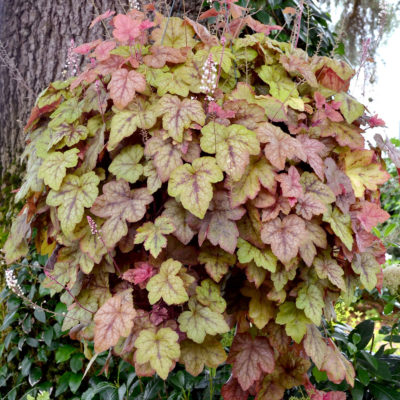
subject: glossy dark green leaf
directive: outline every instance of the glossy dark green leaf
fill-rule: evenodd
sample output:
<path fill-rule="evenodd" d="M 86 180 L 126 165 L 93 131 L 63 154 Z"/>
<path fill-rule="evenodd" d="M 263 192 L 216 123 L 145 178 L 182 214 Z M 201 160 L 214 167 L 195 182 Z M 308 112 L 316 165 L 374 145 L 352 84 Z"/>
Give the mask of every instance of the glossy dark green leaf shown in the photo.
<path fill-rule="evenodd" d="M 81 354 L 75 354 L 71 357 L 70 362 L 70 366 L 71 370 L 75 373 L 79 372 L 83 367 L 83 360 L 82 362 L 83 355 Z"/>
<path fill-rule="evenodd" d="M 66 372 L 59 378 L 58 383 L 56 390 L 55 395 L 56 398 L 67 390 L 69 386 L 69 380 L 71 373 L 70 371 Z"/>
<path fill-rule="evenodd" d="M 4 345 L 6 350 L 9 348 L 10 344 L 17 335 L 17 333 L 16 331 L 12 331 L 8 333 L 4 341 Z"/>
<path fill-rule="evenodd" d="M 7 362 L 11 362 L 18 353 L 19 352 L 18 348 L 14 347 L 8 354 L 7 358 Z"/>
<path fill-rule="evenodd" d="M 369 384 L 370 380 L 370 375 L 367 370 L 361 367 L 358 367 L 356 371 L 357 373 L 357 377 L 361 383 L 365 386 L 366 386 Z"/>
<path fill-rule="evenodd" d="M 372 338 L 374 331 L 374 325 L 375 327 L 374 321 L 370 320 L 366 320 L 358 324 L 355 329 L 354 328 L 351 332 L 349 336 L 349 340 L 353 342 L 354 344 L 353 337 L 356 333 L 360 335 L 361 339 L 360 340 L 357 344 L 357 348 L 360 349 L 364 349 L 368 344 Z"/>
<path fill-rule="evenodd" d="M 42 371 L 41 369 L 37 367 L 32 367 L 29 373 L 29 382 L 31 386 L 35 386 L 40 380 L 42 376 Z"/>
<path fill-rule="evenodd" d="M 21 374 L 24 376 L 28 376 L 32 364 L 32 360 L 30 357 L 26 356 L 25 356 L 21 363 L 20 367 L 21 371 Z"/>
<path fill-rule="evenodd" d="M 72 393 L 76 393 L 82 381 L 83 375 L 82 373 L 71 373 L 69 377 L 69 386 Z"/>
<path fill-rule="evenodd" d="M 16 310 L 11 313 L 7 314 L 0 328 L 0 331 L 4 331 L 6 329 L 13 323 L 18 320 L 19 316 L 19 314 L 17 310 Z"/>
<path fill-rule="evenodd" d="M 363 386 L 360 382 L 356 381 L 355 382 L 354 387 L 351 391 L 352 399 L 355 400 L 363 400 L 364 396 L 364 392 L 365 390 Z"/>
<path fill-rule="evenodd" d="M 22 327 L 23 331 L 27 334 L 31 332 L 32 328 L 32 319 L 30 315 L 27 315 L 27 316 L 24 320 L 22 324 Z"/>
<path fill-rule="evenodd" d="M 65 361 L 69 360 L 72 354 L 78 351 L 77 347 L 75 347 L 71 345 L 63 345 L 57 349 L 55 357 L 57 363 L 65 362 Z"/>
<path fill-rule="evenodd" d="M 125 395 L 127 391 L 127 388 L 125 384 L 122 384 L 118 389 L 118 400 L 123 400 L 125 399 Z"/>
<path fill-rule="evenodd" d="M 397 390 L 392 387 L 388 385 L 373 382 L 369 386 L 369 388 L 371 392 L 374 397 L 373 398 L 377 400 L 399 400 L 400 398 L 400 389 Z"/>
<path fill-rule="evenodd" d="M 46 315 L 44 311 L 40 309 L 35 309 L 34 314 L 35 318 L 39 321 L 43 323 L 46 323 Z"/>
<path fill-rule="evenodd" d="M 39 345 L 39 341 L 37 339 L 30 337 L 28 337 L 26 341 L 29 346 L 32 347 L 37 348 Z"/>
<path fill-rule="evenodd" d="M 53 333 L 53 328 L 50 326 L 46 328 L 43 333 L 43 339 L 44 341 L 47 346 L 51 346 L 51 344 L 53 339 L 54 331 Z"/>

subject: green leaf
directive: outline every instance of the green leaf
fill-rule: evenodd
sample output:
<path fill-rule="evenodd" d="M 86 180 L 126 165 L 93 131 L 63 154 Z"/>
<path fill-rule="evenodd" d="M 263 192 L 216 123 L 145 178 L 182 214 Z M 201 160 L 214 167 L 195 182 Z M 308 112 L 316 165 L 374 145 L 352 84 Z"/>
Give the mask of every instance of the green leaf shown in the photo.
<path fill-rule="evenodd" d="M 258 155 L 260 151 L 260 144 L 255 132 L 249 130 L 242 125 L 234 124 L 226 126 L 213 122 L 211 122 L 201 129 L 202 135 L 199 142 L 202 150 L 210 154 L 216 154 L 216 161 L 220 168 L 224 171 L 235 181 L 240 180 L 243 175 L 250 160 L 250 155 Z"/>
<path fill-rule="evenodd" d="M 276 271 L 277 259 L 270 249 L 266 248 L 261 250 L 251 244 L 243 239 L 239 238 L 237 246 L 238 248 L 237 253 L 238 259 L 240 263 L 248 263 L 254 260 L 255 264 L 259 267 L 263 268 L 273 273 Z"/>
<path fill-rule="evenodd" d="M 56 362 L 59 363 L 64 362 L 70 359 L 71 355 L 78 351 L 78 348 L 74 346 L 70 345 L 63 345 L 57 349 L 55 356 Z"/>
<path fill-rule="evenodd" d="M 185 209 L 186 209 L 199 218 L 203 219 L 213 195 L 213 189 L 212 184 L 223 180 L 223 174 L 213 157 L 202 157 L 194 160 L 192 164 L 185 164 L 175 169 L 171 175 L 168 185 L 168 194 L 179 199 Z"/>
<path fill-rule="evenodd" d="M 195 342 L 200 344 L 204 341 L 206 334 L 213 335 L 225 333 L 230 330 L 222 314 L 212 311 L 209 307 L 205 307 L 196 302 L 192 297 L 188 302 L 189 311 L 182 312 L 178 318 L 179 327 L 182 332 L 186 332 L 187 336 Z"/>
<path fill-rule="evenodd" d="M 72 393 L 76 393 L 82 381 L 83 374 L 81 373 L 71 373 L 69 377 L 69 382 L 68 380 L 69 387 Z"/>
<path fill-rule="evenodd" d="M 139 163 L 143 155 L 143 147 L 137 144 L 136 145 L 125 147 L 113 160 L 109 167 L 109 171 L 115 175 L 117 179 L 123 179 L 130 183 L 135 183 L 139 179 L 143 172 L 143 166 Z"/>
<path fill-rule="evenodd" d="M 348 124 L 350 124 L 364 114 L 364 106 L 353 98 L 353 97 L 344 92 L 340 92 L 334 96 L 335 101 L 341 102 L 340 109 Z"/>
<path fill-rule="evenodd" d="M 323 216 L 323 221 L 329 223 L 333 231 L 337 235 L 351 252 L 354 240 L 353 240 L 350 215 L 348 214 L 344 214 L 336 207 L 332 208 L 331 206 L 327 206 L 327 210 Z"/>
<path fill-rule="evenodd" d="M 400 390 L 389 386 L 389 385 L 381 383 L 377 383 L 373 382 L 369 385 L 371 392 L 376 400 L 398 400 L 400 394 Z"/>
<path fill-rule="evenodd" d="M 58 206 L 58 217 L 60 221 L 63 232 L 67 234 L 73 231 L 75 227 L 82 219 L 85 207 L 91 207 L 95 200 L 98 194 L 98 185 L 100 180 L 94 172 L 89 172 L 79 177 L 71 174 L 70 174 L 65 177 L 60 189 L 56 191 L 52 189 L 49 193 L 46 200 L 47 204 L 51 206 Z"/>
<path fill-rule="evenodd" d="M 369 253 L 362 253 L 360 254 L 355 254 L 352 264 L 351 264 L 353 271 L 360 275 L 360 281 L 365 287 L 369 291 L 373 290 L 377 283 L 377 273 L 380 269 L 380 265 L 376 260 L 373 254 Z"/>
<path fill-rule="evenodd" d="M 318 326 L 320 325 L 321 321 L 322 311 L 325 305 L 323 293 L 319 286 L 314 283 L 307 283 L 301 284 L 301 288 L 298 292 L 298 295 L 296 301 L 296 307 L 300 309 L 304 310 L 305 315 L 309 318 Z"/>
<path fill-rule="evenodd" d="M 58 126 L 63 123 L 72 123 L 77 120 L 82 113 L 84 104 L 82 101 L 78 103 L 78 99 L 75 97 L 73 97 L 65 101 L 60 105 L 57 108 L 49 117 L 53 120 L 49 124 L 49 128 L 54 128 Z"/>
<path fill-rule="evenodd" d="M 182 267 L 181 263 L 170 258 L 166 261 L 162 263 L 159 272 L 149 280 L 146 287 L 150 304 L 154 304 L 162 298 L 168 305 L 175 304 L 181 304 L 188 301 L 188 295 L 184 286 L 184 282 L 180 276 L 178 275 Z"/>
<path fill-rule="evenodd" d="M 180 353 L 180 347 L 178 343 L 179 335 L 170 328 L 162 328 L 155 332 L 150 329 L 145 329 L 141 331 L 135 342 L 135 346 L 137 349 L 135 356 L 136 361 L 140 364 L 150 363 L 151 367 L 155 370 L 162 379 L 166 379 L 170 370 L 175 366 L 175 362 L 179 359 Z"/>
<path fill-rule="evenodd" d="M 170 218 L 161 216 L 156 219 L 154 223 L 151 222 L 147 222 L 137 229 L 134 241 L 134 244 L 144 243 L 144 248 L 149 251 L 154 258 L 157 258 L 163 248 L 167 247 L 167 240 L 165 236 L 175 231 L 175 227 Z"/>
<path fill-rule="evenodd" d="M 44 179 L 45 184 L 49 186 L 50 188 L 55 190 L 59 190 L 61 184 L 66 174 L 67 168 L 74 167 L 78 162 L 78 157 L 79 149 L 74 148 L 63 153 L 61 152 L 56 152 L 50 153 L 43 162 L 38 172 L 38 177 Z"/>
<path fill-rule="evenodd" d="M 82 370 L 83 366 L 83 360 L 82 362 L 83 355 L 81 354 L 75 354 L 71 357 L 70 362 L 70 367 L 72 371 L 72 372 L 76 373 Z"/>
<path fill-rule="evenodd" d="M 365 320 L 360 323 L 350 332 L 349 336 L 349 340 L 356 344 L 357 348 L 360 350 L 365 348 L 373 337 L 375 324 L 373 320 Z M 355 339 L 357 334 L 360 340 Z"/>
<path fill-rule="evenodd" d="M 36 367 L 35 367 L 31 369 L 29 373 L 29 378 L 28 378 L 30 386 L 35 386 L 40 380 L 42 376 L 42 371 L 40 368 Z"/>
<path fill-rule="evenodd" d="M 307 325 L 311 323 L 311 322 L 305 315 L 303 311 L 297 309 L 295 303 L 291 302 L 286 302 L 279 307 L 279 311 L 276 318 L 276 323 L 281 325 L 285 325 L 285 329 L 288 336 L 292 337 L 296 343 L 300 343 L 307 331 Z"/>
<path fill-rule="evenodd" d="M 46 315 L 44 311 L 40 309 L 36 308 L 34 312 L 34 315 L 37 320 L 43 323 L 46 323 Z"/>

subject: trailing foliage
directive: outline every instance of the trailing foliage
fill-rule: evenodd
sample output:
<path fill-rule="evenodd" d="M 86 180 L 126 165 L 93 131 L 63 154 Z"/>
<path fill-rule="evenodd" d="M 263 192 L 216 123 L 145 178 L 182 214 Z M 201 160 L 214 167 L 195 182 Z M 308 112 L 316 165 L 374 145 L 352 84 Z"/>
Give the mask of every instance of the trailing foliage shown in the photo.
<path fill-rule="evenodd" d="M 165 18 L 156 13 L 152 21 L 137 10 L 112 18 L 113 39 L 83 44 L 74 51 L 91 56 L 91 62 L 78 78 L 52 84 L 39 96 L 26 128 L 30 132 L 25 154 L 28 158 L 28 172 L 16 198 L 28 201 L 14 222 L 5 250 L 9 264 L 27 254 L 33 228 L 37 229 L 35 244 L 40 253 L 50 255 L 42 285 L 53 293 L 62 292 L 68 308 L 61 330 L 70 330 L 70 336 L 83 342 L 87 353 L 88 343 L 93 340 L 95 354 L 109 349 L 133 365 L 138 376 L 158 375 L 165 380 L 178 361 L 192 376 L 224 363 L 232 364 L 232 377 L 222 389 L 223 399 L 247 399 L 250 394 L 260 399 L 282 399 L 286 390 L 306 383 L 311 360 L 332 382 L 354 384 L 354 368 L 332 341 L 322 335 L 319 329 L 322 319 L 332 319 L 332 305 L 340 296 L 351 302 L 357 284 L 372 290 L 376 285 L 385 250 L 380 240 L 371 233 L 372 227 L 390 216 L 379 207 L 378 187 L 389 178 L 380 157 L 380 150 L 365 150 L 361 118 L 365 108 L 346 92 L 354 72 L 346 63 L 317 55 L 310 57 L 292 44 L 272 40 L 266 35 L 280 27 L 262 25 L 229 2 L 223 37 L 212 36 L 204 27 L 189 19 Z M 219 337 L 234 328 L 236 333 L 228 356 Z M 238 38 L 245 25 L 257 33 Z"/>

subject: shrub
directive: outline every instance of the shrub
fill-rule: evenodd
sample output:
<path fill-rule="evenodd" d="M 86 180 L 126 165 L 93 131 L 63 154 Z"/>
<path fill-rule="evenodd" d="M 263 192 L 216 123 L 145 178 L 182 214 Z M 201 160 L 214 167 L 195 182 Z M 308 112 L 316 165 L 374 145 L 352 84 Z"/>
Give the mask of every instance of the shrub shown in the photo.
<path fill-rule="evenodd" d="M 52 83 L 39 97 L 26 127 L 30 132 L 25 154 L 29 157 L 27 174 L 16 199 L 28 200 L 15 221 L 6 245 L 7 261 L 11 263 L 27 252 L 32 230 L 36 228 L 35 246 L 51 253 L 42 285 L 53 293 L 62 292 L 69 309 L 61 329 L 70 331 L 70 336 L 86 343 L 93 340 L 95 354 L 110 349 L 135 366 L 136 375 L 149 376 L 156 373 L 164 380 L 179 361 L 192 376 L 226 362 L 233 365 L 232 377 L 222 390 L 224 399 L 245 399 L 254 394 L 259 399 L 281 399 L 286 389 L 305 384 L 310 389 L 307 373 L 312 361 L 332 382 L 354 384 L 354 370 L 350 362 L 319 330 L 322 318 L 333 318 L 333 305 L 341 295 L 349 303 L 358 284 L 373 290 L 386 249 L 371 232 L 372 226 L 389 218 L 379 205 L 378 189 L 389 177 L 377 149 L 365 150 L 361 124 L 365 108 L 346 92 L 354 71 L 344 62 L 317 55 L 310 57 L 291 43 L 276 42 L 266 36 L 273 29 L 232 8 L 220 39 L 194 21 L 155 15 L 152 21 L 139 11 L 113 17 L 113 38 L 80 45 L 75 52 L 90 55 L 91 62 L 77 79 Z M 234 327 L 235 335 L 228 357 L 218 338 Z M 238 38 L 240 31 L 246 26 L 257 32 Z"/>

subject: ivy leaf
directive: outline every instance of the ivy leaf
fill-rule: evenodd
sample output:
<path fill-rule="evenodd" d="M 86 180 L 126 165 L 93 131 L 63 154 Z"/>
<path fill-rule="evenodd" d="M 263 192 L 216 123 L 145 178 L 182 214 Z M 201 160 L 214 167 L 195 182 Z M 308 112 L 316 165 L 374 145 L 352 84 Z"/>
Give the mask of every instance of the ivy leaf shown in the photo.
<path fill-rule="evenodd" d="M 199 228 L 198 239 L 201 246 L 206 238 L 215 246 L 219 245 L 223 249 L 229 253 L 233 254 L 236 248 L 239 231 L 236 225 L 235 221 L 239 220 L 247 211 L 241 207 L 235 208 L 231 208 L 227 192 L 223 191 L 217 191 L 214 195 L 206 215 L 198 224 Z"/>
<path fill-rule="evenodd" d="M 82 219 L 85 207 L 91 207 L 95 200 L 98 194 L 98 185 L 100 180 L 94 172 L 89 172 L 79 177 L 68 173 L 58 191 L 52 189 L 47 196 L 46 203 L 51 206 L 58 206 L 58 212 L 57 214 L 60 221 L 63 232 L 67 234 L 73 231 L 75 227 Z"/>
<path fill-rule="evenodd" d="M 357 119 L 363 115 L 365 107 L 351 96 L 345 92 L 341 92 L 334 96 L 335 101 L 340 102 L 340 110 L 343 115 L 348 123 L 351 124 Z"/>
<path fill-rule="evenodd" d="M 249 163 L 249 159 L 250 155 L 258 155 L 260 151 L 260 145 L 255 133 L 247 129 L 243 126 L 235 124 L 226 127 L 215 122 L 211 122 L 201 129 L 202 135 L 200 139 L 200 145 L 202 150 L 211 154 L 216 154 L 216 161 L 220 168 L 224 171 L 235 181 L 239 181 L 245 171 L 246 167 Z"/>
<path fill-rule="evenodd" d="M 50 116 L 51 120 L 48 126 L 53 129 L 63 123 L 67 123 L 70 124 L 74 122 L 82 115 L 84 103 L 82 102 L 78 102 L 78 99 L 76 97 L 72 97 L 59 105 L 56 109 Z"/>
<path fill-rule="evenodd" d="M 275 314 L 275 310 L 273 304 L 268 300 L 264 292 L 253 287 L 243 287 L 240 292 L 245 296 L 251 298 L 249 305 L 248 315 L 252 321 L 258 329 L 263 329 Z"/>
<path fill-rule="evenodd" d="M 276 187 L 275 174 L 272 167 L 264 157 L 259 160 L 255 157 L 251 157 L 250 162 L 247 166 L 240 180 L 236 181 L 230 178 L 227 179 L 226 186 L 230 192 L 230 199 L 232 207 L 236 207 L 245 203 L 247 199 L 254 199 L 261 190 L 261 185 L 273 193 L 275 193 Z"/>
<path fill-rule="evenodd" d="M 324 163 L 321 157 L 325 154 L 326 147 L 323 143 L 318 140 L 312 139 L 307 135 L 300 135 L 296 138 L 302 145 L 302 147 L 307 158 L 307 161 L 313 169 L 317 176 L 322 180 L 324 179 L 324 175 L 325 167 Z"/>
<path fill-rule="evenodd" d="M 198 42 L 193 38 L 194 34 L 193 28 L 189 25 L 185 24 L 183 20 L 179 18 L 175 17 L 169 18 L 163 18 L 159 28 L 153 30 L 151 34 L 151 39 L 154 40 L 154 44 L 158 46 L 162 45 L 175 48 L 194 47 Z"/>
<path fill-rule="evenodd" d="M 322 214 L 327 211 L 326 205 L 319 200 L 313 193 L 307 193 L 300 196 L 297 200 L 296 209 L 296 213 L 300 215 L 307 220 L 311 220 L 314 215 L 318 215 Z"/>
<path fill-rule="evenodd" d="M 299 248 L 307 233 L 304 220 L 295 215 L 290 215 L 280 219 L 279 217 L 267 223 L 263 224 L 261 231 L 261 238 L 264 243 L 271 244 L 272 251 L 282 263 L 287 263 L 297 255 Z"/>
<path fill-rule="evenodd" d="M 65 146 L 71 147 L 78 143 L 82 140 L 86 139 L 89 133 L 87 127 L 81 125 L 65 123 L 62 123 L 50 131 L 50 140 L 48 144 L 48 149 L 49 149 L 56 145 L 59 149 Z"/>
<path fill-rule="evenodd" d="M 237 253 L 238 259 L 240 263 L 248 263 L 254 261 L 257 266 L 265 269 L 271 272 L 275 272 L 277 264 L 277 259 L 272 252 L 268 249 L 259 249 L 243 239 L 239 238 L 237 246 L 238 248 Z"/>
<path fill-rule="evenodd" d="M 198 344 L 190 340 L 186 340 L 180 343 L 181 351 L 180 362 L 184 364 L 187 372 L 194 376 L 198 376 L 203 370 L 205 365 L 209 368 L 216 368 L 226 361 L 227 356 L 221 343 L 213 336 L 206 336 L 204 343 Z"/>
<path fill-rule="evenodd" d="M 155 167 L 153 162 L 150 159 L 145 165 L 143 169 L 143 175 L 148 178 L 147 179 L 147 188 L 150 194 L 154 193 L 160 189 L 162 185 L 162 183 L 158 175 Z"/>
<path fill-rule="evenodd" d="M 300 181 L 300 175 L 295 167 L 293 165 L 289 167 L 287 174 L 280 174 L 275 177 L 276 181 L 280 182 L 282 193 L 283 196 L 291 198 L 297 198 L 301 196 L 303 192 L 302 184 L 301 186 Z"/>
<path fill-rule="evenodd" d="M 125 138 L 131 136 L 138 128 L 145 129 L 149 129 L 153 127 L 156 122 L 157 118 L 155 111 L 156 108 L 142 98 L 137 96 L 129 105 L 129 109 L 117 112 L 116 112 L 111 121 L 111 128 L 109 140 L 107 147 L 109 151 L 114 150 L 119 143 Z"/>
<path fill-rule="evenodd" d="M 297 157 L 305 161 L 307 158 L 302 146 L 300 142 L 295 138 L 284 132 L 278 127 L 266 122 L 260 124 L 257 130 L 256 130 L 258 138 L 261 143 L 267 143 L 264 149 L 265 156 L 271 163 L 275 167 L 280 170 L 284 170 L 286 159 L 292 159 Z"/>
<path fill-rule="evenodd" d="M 301 255 L 307 266 L 311 266 L 315 257 L 317 254 L 316 246 L 325 249 L 327 246 L 327 239 L 325 230 L 320 226 L 316 223 L 310 222 L 306 222 L 306 228 L 309 234 L 308 239 L 302 243 L 300 250 Z M 326 253 L 329 255 L 329 252 Z"/>
<path fill-rule="evenodd" d="M 253 338 L 249 333 L 242 333 L 236 335 L 232 344 L 227 361 L 229 363 L 233 365 L 232 372 L 233 376 L 237 379 L 243 390 L 246 391 L 265 374 L 271 374 L 275 368 L 274 352 L 269 343 L 266 337 L 257 336 Z"/>
<path fill-rule="evenodd" d="M 175 146 L 173 144 L 171 139 L 164 140 L 160 137 L 154 136 L 146 142 L 145 149 L 145 155 L 152 158 L 155 167 L 156 167 L 158 176 L 162 182 L 167 182 L 169 179 L 172 172 L 178 167 L 183 164 L 182 159 L 182 155 L 179 149 Z"/>
<path fill-rule="evenodd" d="M 145 262 L 140 262 L 136 264 L 134 269 L 129 269 L 122 274 L 122 279 L 126 280 L 137 285 L 139 285 L 147 281 L 155 274 L 155 270 L 153 268 L 149 263 Z"/>
<path fill-rule="evenodd" d="M 334 259 L 332 259 L 329 252 L 325 252 L 321 255 L 320 255 L 314 259 L 313 264 L 317 273 L 317 274 L 320 279 L 324 279 L 328 278 L 331 283 L 344 291 L 346 291 L 345 283 L 343 277 L 344 272 L 343 270 Z"/>
<path fill-rule="evenodd" d="M 309 324 L 307 327 L 307 333 L 304 339 L 304 348 L 307 354 L 312 360 L 318 369 L 321 370 L 326 354 L 328 351 L 328 347 L 319 330 L 317 326 L 313 324 Z"/>
<path fill-rule="evenodd" d="M 169 199 L 165 204 L 165 209 L 161 215 L 167 217 L 173 221 L 176 228 L 172 233 L 182 244 L 186 245 L 190 242 L 196 233 L 189 224 L 190 219 L 191 221 L 192 214 L 182 207 L 182 205 L 173 199 Z"/>
<path fill-rule="evenodd" d="M 314 323 L 319 326 L 321 322 L 322 311 L 325 305 L 322 291 L 319 286 L 314 283 L 308 282 L 300 285 L 300 289 L 297 296 L 296 303 L 296 307 L 299 309 L 304 310 L 305 315 Z"/>
<path fill-rule="evenodd" d="M 274 287 L 277 291 L 278 291 L 282 290 L 288 281 L 294 279 L 296 275 L 296 268 L 292 268 L 288 270 L 281 264 L 278 264 L 278 266 L 277 270 L 273 273 L 271 273 L 271 280 L 273 281 Z"/>
<path fill-rule="evenodd" d="M 293 54 L 287 56 L 282 54 L 280 57 L 280 62 L 287 72 L 291 73 L 296 76 L 299 74 L 304 77 L 308 84 L 313 87 L 318 87 L 318 83 L 315 74 L 312 70 L 311 65 L 305 60 Z"/>
<path fill-rule="evenodd" d="M 197 343 L 203 343 L 206 336 L 206 334 L 213 335 L 225 333 L 229 331 L 229 327 L 225 321 L 222 314 L 212 311 L 209 307 L 205 307 L 196 302 L 192 297 L 188 302 L 189 311 L 182 312 L 178 318 L 179 327 L 182 332 L 185 332 L 190 339 Z"/>
<path fill-rule="evenodd" d="M 226 308 L 226 303 L 223 297 L 221 296 L 219 286 L 209 279 L 201 281 L 201 285 L 196 287 L 196 291 L 197 299 L 201 304 L 208 307 L 213 311 L 220 313 L 224 312 Z"/>
<path fill-rule="evenodd" d="M 162 379 L 167 379 L 169 373 L 174 367 L 176 362 L 179 358 L 180 354 L 180 347 L 178 341 L 179 337 L 177 333 L 167 326 L 166 328 L 162 328 L 155 332 L 153 329 L 145 329 L 141 331 L 134 344 L 137 349 L 135 353 L 135 361 L 140 364 L 150 363 L 151 368 L 155 370 Z"/>
<path fill-rule="evenodd" d="M 98 197 L 91 208 L 91 212 L 95 215 L 107 219 L 102 228 L 102 232 L 106 245 L 110 247 L 114 245 L 123 237 L 128 233 L 128 229 L 127 222 L 136 222 L 141 220 L 144 216 L 146 212 L 146 206 L 152 202 L 153 198 L 145 188 L 130 190 L 129 183 L 123 180 L 109 182 L 103 186 L 103 195 Z"/>
<path fill-rule="evenodd" d="M 326 211 L 323 216 L 323 221 L 329 223 L 333 231 L 341 240 L 351 252 L 353 244 L 353 239 L 351 225 L 351 220 L 350 215 L 344 214 L 336 207 L 332 208 L 331 206 L 328 206 Z"/>
<path fill-rule="evenodd" d="M 335 195 L 329 187 L 319 180 L 317 176 L 313 173 L 305 172 L 301 175 L 300 182 L 303 187 L 304 193 L 308 194 L 309 193 L 311 194 L 322 203 L 327 204 L 333 203 L 336 199 Z"/>
<path fill-rule="evenodd" d="M 98 353 L 102 352 L 117 344 L 120 338 L 128 336 L 133 326 L 133 320 L 136 316 L 136 312 L 133 306 L 132 293 L 132 289 L 128 289 L 118 293 L 106 301 L 100 309 L 96 313 L 94 317 L 95 327 L 94 334 L 95 352 Z"/>
<path fill-rule="evenodd" d="M 285 325 L 285 330 L 288 336 L 290 336 L 296 343 L 300 343 L 307 331 L 307 327 L 311 322 L 305 315 L 303 311 L 297 309 L 295 303 L 291 302 L 286 302 L 280 306 L 275 322 L 281 325 Z"/>
<path fill-rule="evenodd" d="M 150 67 L 155 68 L 160 68 L 164 67 L 166 63 L 171 63 L 176 64 L 185 63 L 187 58 L 188 48 L 184 48 L 178 49 L 172 47 L 162 46 L 152 46 L 150 49 L 151 54 L 144 56 L 143 59 L 144 63 Z"/>
<path fill-rule="evenodd" d="M 186 98 L 182 100 L 177 96 L 169 95 L 164 95 L 158 103 L 157 108 L 158 115 L 163 115 L 163 128 L 168 131 L 169 136 L 177 142 L 181 143 L 183 139 L 183 131 L 189 127 L 193 121 L 201 125 L 204 125 L 205 119 L 204 111 L 202 105 L 199 101 Z"/>
<path fill-rule="evenodd" d="M 380 165 L 373 162 L 374 151 L 370 150 L 356 150 L 346 154 L 344 159 L 345 173 L 350 179 L 356 197 L 361 198 L 364 194 L 365 189 L 368 189 L 372 191 L 376 191 L 379 185 L 384 183 L 390 178 L 390 174 L 387 172 L 382 170 Z"/>
<path fill-rule="evenodd" d="M 198 258 L 199 263 L 204 264 L 208 274 L 215 282 L 219 282 L 222 278 L 228 271 L 229 267 L 235 265 L 236 261 L 236 257 L 234 254 L 230 254 L 219 248 L 208 246 L 202 246 L 201 251 Z"/>
<path fill-rule="evenodd" d="M 108 86 L 111 98 L 118 109 L 123 109 L 132 101 L 136 94 L 136 92 L 141 92 L 145 91 L 146 87 L 146 80 L 144 76 L 140 73 L 134 70 L 127 71 L 124 67 L 113 72 L 111 80 Z"/>
<path fill-rule="evenodd" d="M 207 210 L 213 195 L 213 190 L 212 183 L 220 182 L 223 178 L 223 174 L 213 157 L 202 157 L 194 160 L 192 164 L 185 164 L 175 169 L 171 175 L 168 184 L 168 194 L 173 197 L 179 197 L 183 207 L 202 220 Z"/>
<path fill-rule="evenodd" d="M 267 273 L 267 271 L 263 268 L 258 267 L 253 261 L 246 265 L 246 276 L 249 281 L 249 282 L 253 282 L 257 289 L 258 288 L 259 288 L 265 280 Z"/>
<path fill-rule="evenodd" d="M 49 186 L 52 189 L 58 191 L 63 180 L 66 174 L 66 169 L 76 166 L 78 162 L 78 158 L 77 154 L 79 153 L 79 149 L 72 149 L 63 153 L 61 152 L 56 152 L 50 153 L 43 162 L 41 166 L 38 171 L 38 177 L 44 179 L 45 184 Z"/>
<path fill-rule="evenodd" d="M 144 243 L 144 248 L 149 251 L 154 258 L 157 258 L 163 248 L 167 247 L 167 240 L 164 235 L 167 235 L 171 233 L 176 229 L 170 218 L 160 216 L 153 222 L 147 222 L 137 229 L 136 236 L 135 234 L 134 244 Z"/>
<path fill-rule="evenodd" d="M 162 298 L 168 305 L 185 303 L 189 299 L 185 289 L 183 280 L 178 275 L 182 267 L 181 263 L 170 258 L 166 261 L 162 263 L 159 272 L 150 279 L 146 286 L 149 293 L 148 296 L 150 304 L 154 304 Z"/>
<path fill-rule="evenodd" d="M 352 268 L 354 272 L 360 275 L 360 280 L 367 290 L 371 291 L 377 284 L 377 273 L 380 269 L 380 265 L 376 260 L 373 254 L 369 253 L 363 253 L 359 254 L 355 254 L 352 264 Z"/>
<path fill-rule="evenodd" d="M 258 127 L 258 123 L 266 120 L 264 108 L 256 104 L 249 103 L 245 100 L 231 100 L 224 103 L 223 106 L 222 112 L 233 112 L 234 116 L 233 123 L 245 126 L 248 129 L 252 130 Z"/>
<path fill-rule="evenodd" d="M 377 204 L 366 201 L 361 203 L 361 207 L 355 213 L 357 218 L 360 222 L 362 227 L 367 231 L 370 232 L 372 228 L 379 224 L 384 222 L 390 218 L 390 214 L 384 210 Z"/>
<path fill-rule="evenodd" d="M 126 147 L 114 158 L 112 162 L 109 166 L 109 171 L 115 175 L 117 179 L 124 179 L 130 183 L 135 183 L 143 173 L 143 166 L 139 163 L 143 155 L 143 149 L 140 145 L 136 144 L 136 145 Z"/>

